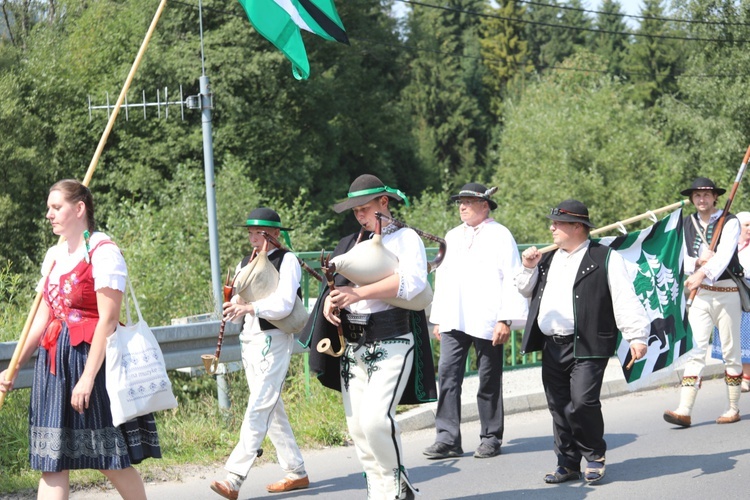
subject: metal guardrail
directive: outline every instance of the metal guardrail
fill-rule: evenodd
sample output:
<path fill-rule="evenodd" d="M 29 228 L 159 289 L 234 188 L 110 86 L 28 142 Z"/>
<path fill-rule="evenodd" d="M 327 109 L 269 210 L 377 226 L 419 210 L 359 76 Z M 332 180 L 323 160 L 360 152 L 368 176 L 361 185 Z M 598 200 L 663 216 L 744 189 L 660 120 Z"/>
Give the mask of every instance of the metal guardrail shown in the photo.
<path fill-rule="evenodd" d="M 201 355 L 215 353 L 220 321 L 207 321 L 206 322 L 153 327 L 152 331 L 160 345 L 164 356 L 165 363 L 167 370 L 194 367 L 202 367 Z M 227 322 L 225 327 L 224 340 L 221 355 L 221 362 L 233 362 L 241 360 L 239 339 L 240 325 Z M 16 346 L 17 342 L 1 342 L 0 347 L 0 372 L 8 367 Z M 31 386 L 33 374 L 33 362 L 29 362 L 20 370 L 14 388 L 23 388 Z"/>
<path fill-rule="evenodd" d="M 163 352 L 166 368 L 170 370 L 177 369 L 196 368 L 199 372 L 203 370 L 201 354 L 214 354 L 218 336 L 220 321 L 206 321 L 205 322 L 153 327 L 152 330 Z M 226 323 L 221 358 L 221 364 L 235 363 L 241 361 L 241 351 L 239 339 L 240 324 Z M 511 361 L 504 366 L 506 370 L 538 364 L 539 360 L 537 353 L 521 357 L 516 353 L 517 339 L 520 332 L 514 331 L 506 347 L 506 355 L 510 353 Z M 29 388 L 32 383 L 35 353 L 31 361 L 20 370 L 14 388 Z M 14 352 L 17 342 L 0 342 L 0 371 L 7 368 Z M 466 370 L 467 376 L 477 372 L 472 369 L 473 357 L 468 357 Z M 299 343 L 294 342 L 294 354 L 306 352 Z M 310 373 L 306 373 L 306 384 L 309 384 Z"/>
<path fill-rule="evenodd" d="M 201 354 L 214 354 L 218 337 L 220 321 L 210 320 L 194 323 L 152 327 L 152 331 L 161 347 L 167 369 L 202 368 Z M 241 330 L 241 325 L 228 322 L 225 328 L 221 359 L 222 364 L 241 361 L 241 351 L 238 337 Z M 517 351 L 519 344 L 517 340 L 519 332 L 514 331 L 506 347 L 511 352 L 511 362 L 506 364 L 506 369 L 520 367 L 538 363 L 539 359 L 535 352 L 527 361 L 527 356 L 521 356 Z M 301 284 L 304 304 L 310 310 L 318 293 L 317 282 L 311 279 L 308 273 L 304 273 Z M 33 373 L 33 363 L 29 362 L 20 370 L 14 386 L 18 388 L 31 387 Z M 0 342 L 0 371 L 7 368 L 17 343 L 13 342 Z M 299 256 L 314 269 L 320 269 L 319 252 L 299 252 Z M 437 248 L 427 248 L 428 259 L 434 258 Z M 295 353 L 304 352 L 300 344 L 295 342 Z M 469 366 L 471 361 L 467 358 L 467 374 L 474 373 Z M 532 245 L 519 245 L 519 251 L 527 247 Z"/>

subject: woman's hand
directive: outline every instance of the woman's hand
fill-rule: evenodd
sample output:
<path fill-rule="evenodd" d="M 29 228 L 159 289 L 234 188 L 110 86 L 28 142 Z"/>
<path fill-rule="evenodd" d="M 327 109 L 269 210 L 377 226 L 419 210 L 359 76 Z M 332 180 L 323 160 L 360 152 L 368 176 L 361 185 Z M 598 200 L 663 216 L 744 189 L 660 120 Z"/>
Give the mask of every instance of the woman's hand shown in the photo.
<path fill-rule="evenodd" d="M 18 370 L 14 375 L 12 380 L 6 380 L 7 375 L 9 371 L 7 369 L 0 372 L 0 392 L 6 393 L 11 391 L 13 387 L 16 378 L 18 374 Z"/>
<path fill-rule="evenodd" d="M 342 323 L 338 315 L 334 313 L 334 307 L 332 303 L 330 295 L 325 298 L 323 309 L 324 318 L 334 325 L 338 326 Z"/>
<path fill-rule="evenodd" d="M 342 309 L 363 299 L 358 295 L 358 288 L 347 286 L 341 286 L 330 292 L 329 296 L 332 306 Z"/>
<path fill-rule="evenodd" d="M 223 317 L 224 321 L 231 321 L 241 316 L 248 314 L 254 314 L 254 306 L 250 303 L 246 303 L 238 301 L 231 301 L 223 303 Z"/>
<path fill-rule="evenodd" d="M 74 388 L 71 397 L 71 405 L 75 411 L 81 414 L 89 407 L 91 393 L 93 389 L 94 381 L 83 375 Z"/>

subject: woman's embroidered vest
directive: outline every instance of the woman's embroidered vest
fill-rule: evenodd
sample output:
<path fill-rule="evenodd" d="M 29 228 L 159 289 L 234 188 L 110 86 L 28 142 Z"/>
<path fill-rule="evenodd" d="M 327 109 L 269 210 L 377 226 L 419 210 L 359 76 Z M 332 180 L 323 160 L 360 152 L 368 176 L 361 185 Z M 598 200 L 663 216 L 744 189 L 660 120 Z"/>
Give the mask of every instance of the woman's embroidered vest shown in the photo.
<path fill-rule="evenodd" d="M 52 315 L 39 344 L 49 352 L 51 374 L 55 374 L 55 357 L 57 340 L 64 321 L 68 327 L 71 345 L 76 346 L 84 342 L 91 343 L 99 318 L 91 263 L 81 260 L 71 271 L 60 276 L 59 285 L 50 283 L 49 273 L 46 280 L 44 288 L 44 299 L 48 306 Z M 104 244 L 115 244 L 109 240 L 98 243 L 89 253 L 91 257 L 98 247 Z"/>

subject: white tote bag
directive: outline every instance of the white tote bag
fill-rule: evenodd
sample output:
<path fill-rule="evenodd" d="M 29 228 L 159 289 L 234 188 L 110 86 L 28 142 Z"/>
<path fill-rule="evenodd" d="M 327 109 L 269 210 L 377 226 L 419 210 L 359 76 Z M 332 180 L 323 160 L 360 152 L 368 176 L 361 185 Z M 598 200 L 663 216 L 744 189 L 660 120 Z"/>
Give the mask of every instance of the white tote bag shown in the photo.
<path fill-rule="evenodd" d="M 125 295 L 124 305 L 126 310 L 127 324 L 118 326 L 115 332 L 107 338 L 106 355 L 106 387 L 110 399 L 113 424 L 117 426 L 127 421 L 152 412 L 175 408 L 178 404 L 172 392 L 172 387 L 165 368 L 165 364 L 159 344 L 143 318 L 129 278 L 127 278 L 128 290 Z M 132 297 L 138 317 L 138 322 L 133 324 L 131 320 L 128 295 Z"/>

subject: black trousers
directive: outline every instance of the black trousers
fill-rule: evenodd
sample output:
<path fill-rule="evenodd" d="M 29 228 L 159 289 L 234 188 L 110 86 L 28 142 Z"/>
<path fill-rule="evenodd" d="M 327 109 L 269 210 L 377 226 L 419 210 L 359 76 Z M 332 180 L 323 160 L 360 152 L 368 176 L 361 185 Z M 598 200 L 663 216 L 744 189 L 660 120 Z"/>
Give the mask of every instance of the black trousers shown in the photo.
<path fill-rule="evenodd" d="M 548 339 L 544 345 L 542 365 L 542 378 L 549 409 L 553 420 L 555 451 L 558 458 L 558 465 L 579 471 L 582 457 L 589 461 L 595 461 L 605 457 L 606 443 L 603 438 L 604 426 L 600 398 L 604 372 L 608 362 L 607 358 L 574 359 L 574 343 L 559 345 Z"/>
<path fill-rule="evenodd" d="M 441 350 L 438 368 L 439 394 L 436 418 L 436 442 L 440 442 L 453 446 L 462 446 L 460 427 L 461 417 L 461 397 L 466 361 L 471 345 L 474 345 L 477 356 L 479 376 L 479 387 L 477 393 L 477 404 L 480 423 L 480 437 L 482 442 L 486 442 L 496 448 L 502 444 L 504 425 L 504 418 L 502 392 L 503 346 L 493 346 L 491 340 L 479 339 L 456 329 L 441 334 Z"/>

